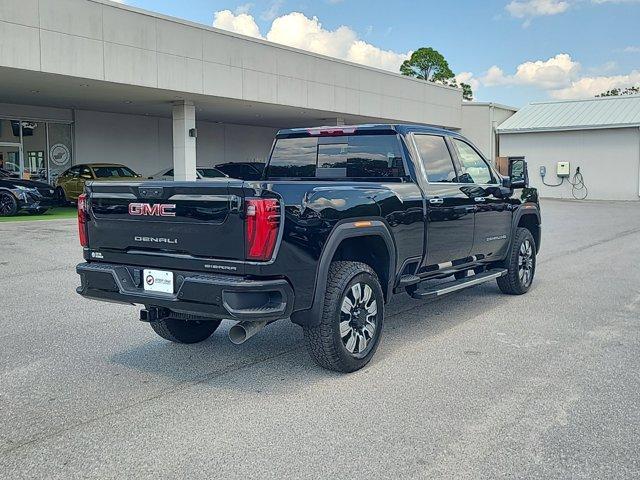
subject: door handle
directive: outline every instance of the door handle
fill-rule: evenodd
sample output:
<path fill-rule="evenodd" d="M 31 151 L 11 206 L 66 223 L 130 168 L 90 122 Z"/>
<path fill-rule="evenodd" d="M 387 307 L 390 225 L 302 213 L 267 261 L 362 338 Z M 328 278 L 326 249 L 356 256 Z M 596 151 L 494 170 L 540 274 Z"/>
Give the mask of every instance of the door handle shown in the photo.
<path fill-rule="evenodd" d="M 444 203 L 444 199 L 437 197 L 433 197 L 435 198 L 430 198 L 429 201 L 430 204 L 442 204 Z"/>
<path fill-rule="evenodd" d="M 479 203 L 486 202 L 486 198 L 484 197 L 476 197 L 475 196 L 474 201 Z"/>

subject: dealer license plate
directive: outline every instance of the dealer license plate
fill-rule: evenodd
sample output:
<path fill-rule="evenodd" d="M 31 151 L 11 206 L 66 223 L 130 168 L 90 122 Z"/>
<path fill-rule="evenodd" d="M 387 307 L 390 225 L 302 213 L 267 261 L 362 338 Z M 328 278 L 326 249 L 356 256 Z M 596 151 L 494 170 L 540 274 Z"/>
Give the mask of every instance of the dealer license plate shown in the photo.
<path fill-rule="evenodd" d="M 174 292 L 174 278 L 172 272 L 159 270 L 143 269 L 143 280 L 144 290 L 149 291 L 173 294 Z"/>

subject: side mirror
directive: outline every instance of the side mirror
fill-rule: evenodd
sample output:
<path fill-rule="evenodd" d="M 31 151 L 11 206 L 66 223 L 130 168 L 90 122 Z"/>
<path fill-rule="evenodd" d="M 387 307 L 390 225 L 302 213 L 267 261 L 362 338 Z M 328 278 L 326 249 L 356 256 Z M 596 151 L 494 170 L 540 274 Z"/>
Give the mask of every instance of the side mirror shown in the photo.
<path fill-rule="evenodd" d="M 509 159 L 509 174 L 510 188 L 514 189 L 518 189 L 527 188 L 529 184 L 528 178 L 527 165 L 524 157 L 513 157 Z"/>

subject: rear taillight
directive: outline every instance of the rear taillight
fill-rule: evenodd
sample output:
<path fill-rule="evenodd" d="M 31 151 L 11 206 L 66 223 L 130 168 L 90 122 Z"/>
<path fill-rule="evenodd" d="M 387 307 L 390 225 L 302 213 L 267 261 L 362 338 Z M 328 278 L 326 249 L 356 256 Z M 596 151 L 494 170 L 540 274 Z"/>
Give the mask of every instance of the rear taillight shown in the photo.
<path fill-rule="evenodd" d="M 245 212 L 246 222 L 245 228 L 246 236 L 246 256 L 247 260 L 267 261 L 272 258 L 276 246 L 280 222 L 280 207 L 278 201 L 274 199 L 247 199 Z"/>
<path fill-rule="evenodd" d="M 78 222 L 78 230 L 80 243 L 82 247 L 88 247 L 87 222 L 88 216 L 87 207 L 86 194 L 81 194 L 78 198 L 77 202 Z"/>

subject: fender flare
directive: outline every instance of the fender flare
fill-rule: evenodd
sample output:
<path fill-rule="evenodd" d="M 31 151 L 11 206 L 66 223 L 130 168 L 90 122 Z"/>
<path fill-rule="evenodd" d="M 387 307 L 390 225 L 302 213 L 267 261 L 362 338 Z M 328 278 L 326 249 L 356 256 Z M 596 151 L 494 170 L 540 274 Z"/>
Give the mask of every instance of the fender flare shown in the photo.
<path fill-rule="evenodd" d="M 381 285 L 387 301 L 392 294 L 396 278 L 396 250 L 393 238 L 386 224 L 380 220 L 366 220 L 372 225 L 364 227 L 355 226 L 352 218 L 335 226 L 323 248 L 316 271 L 315 286 L 315 292 L 311 308 L 294 312 L 291 316 L 292 322 L 302 326 L 315 326 L 319 324 L 325 294 L 328 275 L 331 261 L 342 241 L 349 238 L 375 236 L 381 237 L 386 244 L 389 254 L 389 277 L 386 285 Z"/>
<path fill-rule="evenodd" d="M 532 215 L 536 217 L 537 222 L 540 227 L 541 225 L 541 217 L 539 208 L 536 204 L 532 203 L 525 203 L 518 207 L 518 209 L 514 213 L 512 221 L 511 238 L 515 237 L 515 232 L 522 217 Z M 537 251 L 541 250 L 540 249 L 540 241 L 539 238 L 536 247 Z M 511 246 L 509 250 L 510 253 Z"/>

